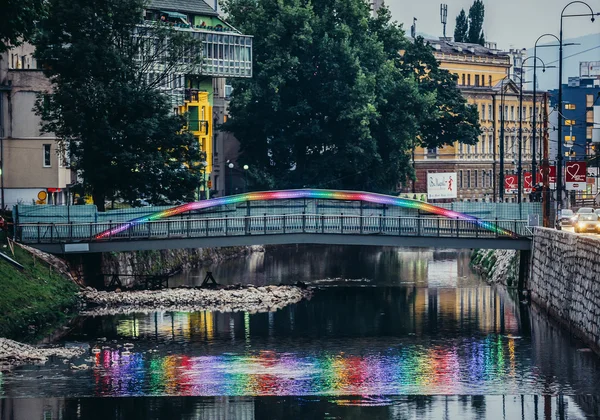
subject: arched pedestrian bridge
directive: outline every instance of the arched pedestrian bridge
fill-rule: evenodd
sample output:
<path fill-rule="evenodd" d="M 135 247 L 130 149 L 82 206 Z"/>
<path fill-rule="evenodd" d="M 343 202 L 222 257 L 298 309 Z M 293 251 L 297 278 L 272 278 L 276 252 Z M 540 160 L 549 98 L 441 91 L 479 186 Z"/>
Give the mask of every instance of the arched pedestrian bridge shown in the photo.
<path fill-rule="evenodd" d="M 524 219 L 498 219 L 488 220 L 415 200 L 365 192 L 302 189 L 281 191 L 255 192 L 190 203 L 147 214 L 130 220 L 118 220 L 100 223 L 52 222 L 23 223 L 16 221 L 15 236 L 18 241 L 51 253 L 97 253 L 101 252 L 280 244 L 319 244 L 454 248 L 483 248 L 529 250 L 531 245 L 531 233 Z"/>

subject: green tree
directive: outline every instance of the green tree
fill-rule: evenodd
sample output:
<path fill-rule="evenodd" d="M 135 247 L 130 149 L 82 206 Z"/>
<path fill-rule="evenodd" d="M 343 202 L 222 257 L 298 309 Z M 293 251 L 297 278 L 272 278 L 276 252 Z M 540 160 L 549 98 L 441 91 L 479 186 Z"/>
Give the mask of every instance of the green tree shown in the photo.
<path fill-rule="evenodd" d="M 469 29 L 468 19 L 464 9 L 462 9 L 456 19 L 456 24 L 454 34 L 454 42 L 467 42 L 467 38 Z"/>
<path fill-rule="evenodd" d="M 192 135 L 184 131 L 185 117 L 171 114 L 172 106 L 168 98 L 155 89 L 175 72 L 181 72 L 182 56 L 192 57 L 192 66 L 198 65 L 195 58 L 200 56 L 198 46 L 180 33 L 158 24 L 139 25 L 143 7 L 143 0 L 48 0 L 48 16 L 39 23 L 39 34 L 35 38 L 36 57 L 43 65 L 52 85 L 52 92 L 40 97 L 36 107 L 43 120 L 43 131 L 54 132 L 59 139 L 59 147 L 68 154 L 71 166 L 83 177 L 85 189 L 91 193 L 95 204 L 103 211 L 105 199 L 119 196 L 131 201 L 144 196 L 154 202 L 189 200 L 198 181 L 198 173 L 188 169 L 199 157 L 198 146 Z M 156 77 L 148 78 L 149 71 L 155 71 Z"/>
<path fill-rule="evenodd" d="M 485 12 L 485 8 L 482 0 L 475 0 L 469 10 L 469 25 L 467 41 L 466 42 L 483 45 L 485 44 L 485 40 L 484 35 L 483 28 Z"/>
<path fill-rule="evenodd" d="M 29 41 L 35 29 L 36 22 L 43 18 L 45 10 L 44 5 L 44 0 L 3 0 L 2 5 L 0 8 L 4 17 L 0 29 L 0 53 L 4 52 L 10 48 L 18 45 L 24 41 Z"/>
<path fill-rule="evenodd" d="M 391 22 L 390 11 L 383 7 L 375 18 L 370 18 L 368 7 L 363 0 L 325 0 L 317 2 L 302 0 L 227 0 L 226 7 L 232 24 L 244 32 L 254 35 L 254 78 L 234 81 L 234 92 L 230 108 L 231 117 L 225 126 L 240 140 L 244 161 L 251 163 L 254 186 L 266 188 L 323 187 L 393 192 L 398 184 L 414 176 L 410 161 L 411 150 L 416 146 L 435 138 L 435 144 L 450 142 L 451 130 L 447 135 L 423 133 L 422 124 L 430 120 L 429 114 L 439 115 L 437 96 L 445 89 L 444 94 L 461 97 L 455 83 L 436 88 L 438 80 L 432 76 L 425 83 L 411 66 L 419 66 L 420 61 L 435 62 L 431 48 L 421 43 L 419 49 L 415 49 L 405 36 L 400 26 Z M 457 120 L 464 116 L 460 107 L 448 111 L 456 111 Z M 464 135 L 465 142 L 475 140 Z M 438 69 L 439 75 L 449 76 Z M 410 65 L 405 59 L 410 56 Z"/>

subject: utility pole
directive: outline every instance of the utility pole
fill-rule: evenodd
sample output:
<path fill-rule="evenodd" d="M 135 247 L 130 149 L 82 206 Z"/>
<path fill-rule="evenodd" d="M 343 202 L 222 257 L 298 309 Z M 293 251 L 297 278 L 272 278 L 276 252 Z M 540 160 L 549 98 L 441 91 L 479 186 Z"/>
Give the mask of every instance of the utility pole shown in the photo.
<path fill-rule="evenodd" d="M 550 173 L 549 156 L 549 142 L 548 119 L 547 107 L 548 93 L 544 92 L 543 109 L 543 179 L 542 177 L 543 185 L 543 203 L 544 227 L 551 227 L 550 222 L 550 192 L 549 177 Z"/>
<path fill-rule="evenodd" d="M 520 82 L 519 101 L 519 130 L 518 169 L 517 167 L 518 175 L 518 203 L 521 204 L 522 200 L 523 183 L 522 178 L 522 150 L 523 136 L 522 138 L 523 130 L 523 76 L 523 72 L 521 72 Z"/>

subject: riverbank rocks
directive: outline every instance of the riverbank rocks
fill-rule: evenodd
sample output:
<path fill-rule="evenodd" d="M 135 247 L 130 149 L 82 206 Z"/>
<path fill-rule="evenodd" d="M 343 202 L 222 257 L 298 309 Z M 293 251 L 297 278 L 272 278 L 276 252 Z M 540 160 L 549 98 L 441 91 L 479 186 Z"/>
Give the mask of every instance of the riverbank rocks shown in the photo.
<path fill-rule="evenodd" d="M 519 255 L 517 251 L 513 250 L 497 250 L 479 249 L 474 251 L 471 257 L 471 264 L 473 268 L 481 274 L 488 283 L 497 284 L 501 284 L 510 287 L 516 286 L 518 282 L 519 266 Z"/>
<path fill-rule="evenodd" d="M 0 368 L 7 371 L 11 366 L 26 364 L 44 364 L 50 356 L 56 356 L 61 358 L 68 359 L 79 356 L 86 351 L 82 348 L 64 348 L 60 347 L 54 348 L 41 348 L 21 343 L 5 338 L 0 338 Z"/>
<path fill-rule="evenodd" d="M 91 307 L 83 311 L 83 314 L 91 316 L 139 312 L 153 312 L 158 310 L 191 312 L 196 311 L 233 312 L 272 312 L 311 297 L 313 292 L 309 289 L 295 286 L 266 286 L 262 287 L 246 287 L 223 290 L 188 288 L 167 289 L 155 291 L 130 291 L 118 293 L 86 290 L 80 292 L 80 297 Z"/>

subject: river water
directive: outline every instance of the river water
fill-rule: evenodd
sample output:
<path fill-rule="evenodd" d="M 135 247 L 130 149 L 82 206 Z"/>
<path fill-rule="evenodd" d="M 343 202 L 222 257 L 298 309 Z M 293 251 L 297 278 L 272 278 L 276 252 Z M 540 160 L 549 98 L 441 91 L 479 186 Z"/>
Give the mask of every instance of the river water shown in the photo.
<path fill-rule="evenodd" d="M 161 312 L 77 319 L 60 344 L 98 346 L 103 349 L 98 354 L 88 353 L 75 363 L 88 363 L 90 370 L 74 370 L 61 360 L 54 359 L 43 366 L 18 367 L 12 375 L 0 375 L 0 419 L 175 419 L 357 419 L 361 418 L 552 419 L 594 418 L 600 414 L 600 359 L 547 319 L 546 315 L 520 304 L 508 291 L 486 285 L 470 268 L 468 252 L 381 248 L 304 246 L 282 248 L 254 254 L 208 268 L 220 283 L 253 283 L 257 285 L 304 282 L 318 287 L 313 298 L 272 313 L 183 313 Z M 172 284 L 200 284 L 205 270 L 173 279 Z M 128 342 L 135 346 L 129 353 L 122 346 Z"/>

